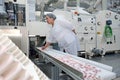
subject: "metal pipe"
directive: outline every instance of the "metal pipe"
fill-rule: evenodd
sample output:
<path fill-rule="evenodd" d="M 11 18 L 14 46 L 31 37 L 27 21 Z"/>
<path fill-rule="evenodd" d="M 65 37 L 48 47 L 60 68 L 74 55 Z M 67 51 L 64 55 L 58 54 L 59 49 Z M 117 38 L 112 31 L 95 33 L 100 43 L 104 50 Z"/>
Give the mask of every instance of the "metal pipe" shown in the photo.
<path fill-rule="evenodd" d="M 77 0 L 77 4 L 76 7 L 79 8 L 80 6 L 80 0 Z"/>
<path fill-rule="evenodd" d="M 64 0 L 64 11 L 66 11 L 67 10 L 67 6 L 68 0 Z"/>

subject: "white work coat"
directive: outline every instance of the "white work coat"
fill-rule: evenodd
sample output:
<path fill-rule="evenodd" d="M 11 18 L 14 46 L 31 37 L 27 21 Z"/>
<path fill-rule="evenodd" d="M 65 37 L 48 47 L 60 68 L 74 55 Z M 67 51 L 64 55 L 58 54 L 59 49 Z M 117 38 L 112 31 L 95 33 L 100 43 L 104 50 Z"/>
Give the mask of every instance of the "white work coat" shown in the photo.
<path fill-rule="evenodd" d="M 72 25 L 69 21 L 64 20 L 60 20 L 56 19 L 54 22 L 54 24 L 51 30 L 48 39 L 47 37 L 47 42 L 53 43 L 54 42 L 58 42 L 58 46 L 59 46 L 61 51 L 65 50 L 65 52 L 66 52 L 73 55 L 77 55 L 77 51 L 81 50 L 80 49 L 79 45 L 80 47 L 80 45 L 74 32 L 72 31 L 74 27 Z"/>

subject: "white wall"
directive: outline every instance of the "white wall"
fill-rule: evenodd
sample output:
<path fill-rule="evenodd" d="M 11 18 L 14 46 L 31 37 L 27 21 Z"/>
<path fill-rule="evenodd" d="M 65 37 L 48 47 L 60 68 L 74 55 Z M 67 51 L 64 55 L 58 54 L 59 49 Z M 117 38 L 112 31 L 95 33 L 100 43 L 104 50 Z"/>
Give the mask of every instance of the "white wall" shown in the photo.
<path fill-rule="evenodd" d="M 38 22 L 34 21 L 32 22 L 28 22 L 27 29 L 28 27 L 29 35 L 37 35 L 44 36 L 48 35 L 48 34 L 50 30 L 51 26 L 46 23 L 42 22 Z"/>

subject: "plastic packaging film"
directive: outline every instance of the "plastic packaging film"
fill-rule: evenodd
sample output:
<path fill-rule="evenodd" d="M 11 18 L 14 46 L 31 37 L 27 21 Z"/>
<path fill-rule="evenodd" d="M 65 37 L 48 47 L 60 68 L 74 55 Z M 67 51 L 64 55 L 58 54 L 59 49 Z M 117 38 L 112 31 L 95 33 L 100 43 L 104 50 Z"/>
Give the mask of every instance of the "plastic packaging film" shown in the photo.
<path fill-rule="evenodd" d="M 35 65 L 34 64 L 19 48 L 6 36 L 5 36 L 2 34 L 0 34 L 0 80 L 49 80 L 49 78 Z"/>

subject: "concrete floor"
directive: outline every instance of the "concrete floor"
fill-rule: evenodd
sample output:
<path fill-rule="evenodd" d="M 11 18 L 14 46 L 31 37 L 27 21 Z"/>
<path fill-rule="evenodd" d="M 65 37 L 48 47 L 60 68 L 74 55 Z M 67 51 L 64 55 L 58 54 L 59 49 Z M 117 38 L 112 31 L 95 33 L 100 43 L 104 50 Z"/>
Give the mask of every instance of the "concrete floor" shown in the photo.
<path fill-rule="evenodd" d="M 93 57 L 92 60 L 105 64 L 106 64 L 113 67 L 113 72 L 115 72 L 117 77 L 115 80 L 120 80 L 120 53 L 110 53 L 106 54 L 102 59 L 101 56 Z"/>
<path fill-rule="evenodd" d="M 116 80 L 120 80 L 120 76 L 119 78 L 113 79 Z"/>

